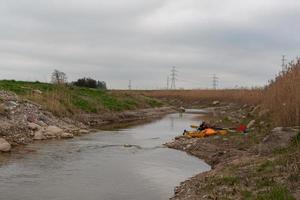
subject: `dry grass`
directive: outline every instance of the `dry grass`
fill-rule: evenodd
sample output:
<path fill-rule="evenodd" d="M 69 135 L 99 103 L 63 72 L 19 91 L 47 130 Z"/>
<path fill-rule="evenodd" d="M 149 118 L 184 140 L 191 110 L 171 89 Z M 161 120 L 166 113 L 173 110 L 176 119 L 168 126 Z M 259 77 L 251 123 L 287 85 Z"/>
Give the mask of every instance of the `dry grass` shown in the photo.
<path fill-rule="evenodd" d="M 27 98 L 41 105 L 46 109 L 58 116 L 66 116 L 72 114 L 73 114 L 78 111 L 79 112 L 80 110 L 76 108 L 76 107 L 72 105 L 70 93 L 66 92 L 66 88 L 62 86 L 53 89 L 50 91 L 51 90 L 46 91 L 42 94 L 33 93 L 33 92 L 30 93 L 24 96 Z"/>
<path fill-rule="evenodd" d="M 263 89 L 225 89 L 223 90 L 165 90 L 153 91 L 143 92 L 147 95 L 152 97 L 165 99 L 168 100 L 175 99 L 179 100 L 185 104 L 203 104 L 210 103 L 213 101 L 218 100 L 224 102 L 233 102 L 243 104 L 247 104 L 256 105 L 261 103 L 263 98 Z"/>
<path fill-rule="evenodd" d="M 183 105 L 206 105 L 206 104 L 216 100 L 227 103 L 232 102 L 241 104 L 256 105 L 262 105 L 266 109 L 270 109 L 272 120 L 275 126 L 296 126 L 300 125 L 300 59 L 295 63 L 290 63 L 286 72 L 281 72 L 275 79 L 271 81 L 269 85 L 262 89 L 259 88 L 255 89 L 236 89 L 214 90 L 167 90 L 147 91 L 143 91 L 144 94 L 148 96 L 166 100 L 170 103 L 178 106 Z"/>
<path fill-rule="evenodd" d="M 271 81 L 270 85 L 266 87 L 264 94 L 264 98 L 263 103 L 264 107 L 270 109 L 272 113 L 273 120 L 276 125 L 285 126 L 300 125 L 300 59 L 295 63 L 290 63 L 290 64 L 286 72 L 282 72 L 274 79 L 276 80 Z"/>

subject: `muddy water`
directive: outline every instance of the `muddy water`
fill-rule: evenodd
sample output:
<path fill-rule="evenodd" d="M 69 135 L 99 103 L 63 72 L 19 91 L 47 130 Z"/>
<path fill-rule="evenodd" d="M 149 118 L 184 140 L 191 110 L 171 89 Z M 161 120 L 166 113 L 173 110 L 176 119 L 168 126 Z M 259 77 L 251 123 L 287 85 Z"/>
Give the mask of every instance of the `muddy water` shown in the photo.
<path fill-rule="evenodd" d="M 192 123 L 200 123 L 194 114 L 171 114 L 162 119 L 142 125 L 113 131 L 102 131 L 70 140 L 35 143 L 27 146 L 20 152 L 12 155 L 8 162 L 0 166 L 0 199 L 19 200 L 142 200 L 152 200 L 167 199 L 173 195 L 174 187 L 186 179 L 200 172 L 210 170 L 209 166 L 200 160 L 185 153 L 163 147 L 162 144 L 172 139 Z"/>

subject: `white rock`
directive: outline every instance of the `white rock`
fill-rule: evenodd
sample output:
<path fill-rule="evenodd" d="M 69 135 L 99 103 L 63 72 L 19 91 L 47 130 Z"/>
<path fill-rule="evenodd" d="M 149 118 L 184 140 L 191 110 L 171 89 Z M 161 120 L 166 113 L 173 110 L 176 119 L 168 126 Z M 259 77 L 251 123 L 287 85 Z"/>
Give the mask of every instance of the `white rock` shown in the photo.
<path fill-rule="evenodd" d="M 61 138 L 68 139 L 68 138 L 72 138 L 75 136 L 71 133 L 64 132 L 61 134 Z"/>
<path fill-rule="evenodd" d="M 43 131 L 40 130 L 34 133 L 34 138 L 32 139 L 37 140 L 42 140 L 46 139 L 45 134 L 44 136 Z"/>
<path fill-rule="evenodd" d="M 277 127 L 273 129 L 272 132 L 279 132 L 283 131 L 283 127 Z"/>
<path fill-rule="evenodd" d="M 17 107 L 20 106 L 18 105 L 20 104 L 15 101 L 9 101 L 5 103 L 6 105 L 6 110 L 13 110 Z"/>
<path fill-rule="evenodd" d="M 252 120 L 248 123 L 247 128 L 247 129 L 251 128 L 255 123 L 257 121 L 253 120 Z"/>
<path fill-rule="evenodd" d="M 29 122 L 31 123 L 28 123 L 28 125 L 29 129 L 34 130 L 40 130 L 41 128 L 41 126 L 37 124 L 33 123 Z"/>
<path fill-rule="evenodd" d="M 80 132 L 78 133 L 83 134 L 88 134 L 90 132 L 88 130 L 82 129 L 78 131 Z"/>
<path fill-rule="evenodd" d="M 6 139 L 0 138 L 0 152 L 7 152 L 11 150 L 11 145 L 5 140 Z"/>
<path fill-rule="evenodd" d="M 217 101 L 213 101 L 212 103 L 213 105 L 217 105 L 221 102 Z"/>
<path fill-rule="evenodd" d="M 32 91 L 34 94 L 42 94 L 42 91 L 37 89 Z"/>
<path fill-rule="evenodd" d="M 63 132 L 64 131 L 60 128 L 56 126 L 48 126 L 45 130 L 44 134 L 45 134 L 46 137 L 51 138 L 57 137 L 61 135 Z"/>

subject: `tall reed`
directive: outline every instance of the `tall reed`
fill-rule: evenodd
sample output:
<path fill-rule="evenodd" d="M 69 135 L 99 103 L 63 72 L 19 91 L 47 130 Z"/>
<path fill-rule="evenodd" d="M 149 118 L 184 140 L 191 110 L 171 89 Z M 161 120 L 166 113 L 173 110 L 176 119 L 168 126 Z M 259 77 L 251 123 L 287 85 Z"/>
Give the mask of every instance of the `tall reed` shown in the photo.
<path fill-rule="evenodd" d="M 297 59 L 296 62 L 289 63 L 286 70 L 279 73 L 274 80 L 271 80 L 269 84 L 263 88 L 245 89 L 234 89 L 212 90 L 166 90 L 144 91 L 144 94 L 148 96 L 164 99 L 171 102 L 180 102 L 186 105 L 198 104 L 203 104 L 217 100 L 224 102 L 233 102 L 241 104 L 261 105 L 263 109 L 269 109 L 271 120 L 275 126 L 300 126 L 300 59 Z"/>
<path fill-rule="evenodd" d="M 271 115 L 275 124 L 282 126 L 294 126 L 300 124 L 300 61 L 298 58 L 297 61 L 290 63 L 285 71 L 279 73 L 277 77 L 273 80 L 270 83 L 265 89 L 264 94 L 263 106 L 271 111 Z"/>

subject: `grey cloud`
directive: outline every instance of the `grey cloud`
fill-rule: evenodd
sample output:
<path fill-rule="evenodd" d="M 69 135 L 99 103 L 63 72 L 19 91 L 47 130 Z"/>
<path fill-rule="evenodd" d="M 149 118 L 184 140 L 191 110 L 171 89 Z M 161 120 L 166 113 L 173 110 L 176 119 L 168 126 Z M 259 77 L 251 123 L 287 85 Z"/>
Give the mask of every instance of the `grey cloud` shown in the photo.
<path fill-rule="evenodd" d="M 96 1 L 62 0 L 42 1 L 28 0 L 24 1 L 10 0 L 0 0 L 0 54 L 1 58 L 0 67 L 1 71 L 0 78 L 28 79 L 45 81 L 53 69 L 57 68 L 66 72 L 71 81 L 84 75 L 107 81 L 109 86 L 116 88 L 126 88 L 129 78 L 133 80 L 134 87 L 145 88 L 151 88 L 164 87 L 172 66 L 177 66 L 179 71 L 178 86 L 187 88 L 210 87 L 212 74 L 219 74 L 221 87 L 264 85 L 280 68 L 280 58 L 282 54 L 286 54 L 290 60 L 297 56 L 299 39 L 297 35 L 300 27 L 297 23 L 300 18 L 298 11 L 300 7 L 300 3 L 294 0 L 290 0 L 283 2 L 278 0 L 258 1 L 246 1 L 230 0 L 221 2 L 216 0 L 211 1 L 205 0 L 201 1 L 193 0 L 182 1 L 178 0 L 151 0 L 147 1 L 133 0 Z"/>

